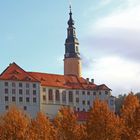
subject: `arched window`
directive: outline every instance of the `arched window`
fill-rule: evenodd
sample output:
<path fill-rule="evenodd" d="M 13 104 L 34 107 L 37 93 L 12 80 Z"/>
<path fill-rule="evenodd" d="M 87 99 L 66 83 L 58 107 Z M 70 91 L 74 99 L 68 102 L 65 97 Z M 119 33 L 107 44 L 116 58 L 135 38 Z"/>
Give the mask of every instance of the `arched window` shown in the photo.
<path fill-rule="evenodd" d="M 55 95 L 55 97 L 56 101 L 60 101 L 60 95 L 59 90 L 56 90 Z"/>
<path fill-rule="evenodd" d="M 69 91 L 69 102 L 73 102 L 73 92 L 71 91 Z"/>
<path fill-rule="evenodd" d="M 62 94 L 62 101 L 65 102 L 66 102 L 66 91 L 63 91 Z"/>
<path fill-rule="evenodd" d="M 52 89 L 49 89 L 48 94 L 48 98 L 51 102 L 53 99 L 53 93 Z"/>

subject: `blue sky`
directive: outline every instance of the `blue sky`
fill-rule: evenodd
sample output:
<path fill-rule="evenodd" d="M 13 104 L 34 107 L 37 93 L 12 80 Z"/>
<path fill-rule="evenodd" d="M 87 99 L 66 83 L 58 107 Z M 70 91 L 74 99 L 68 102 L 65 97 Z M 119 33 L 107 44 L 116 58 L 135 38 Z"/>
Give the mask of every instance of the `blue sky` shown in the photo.
<path fill-rule="evenodd" d="M 140 9 L 140 0 L 88 0 L 84 1 L 76 0 L 71 0 L 72 5 L 73 17 L 75 21 L 76 32 L 80 43 L 80 48 L 83 64 L 83 76 L 86 77 L 94 78 L 96 83 L 99 84 L 105 83 L 113 90 L 113 94 L 117 95 L 121 93 L 128 93 L 131 89 L 135 92 L 140 91 L 140 54 L 139 56 L 140 48 L 140 21 L 139 17 Z M 27 71 L 38 71 L 42 72 L 63 74 L 63 66 L 64 44 L 66 37 L 67 22 L 69 17 L 69 0 L 61 0 L 61 2 L 50 0 L 12 0 L 0 0 L 0 73 L 12 62 L 15 62 Z"/>

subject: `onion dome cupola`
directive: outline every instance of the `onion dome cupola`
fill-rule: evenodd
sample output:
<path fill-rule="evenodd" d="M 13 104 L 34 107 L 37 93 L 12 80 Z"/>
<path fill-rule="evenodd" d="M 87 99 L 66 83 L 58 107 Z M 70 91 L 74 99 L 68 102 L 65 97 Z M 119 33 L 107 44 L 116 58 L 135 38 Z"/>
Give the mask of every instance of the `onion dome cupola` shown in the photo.
<path fill-rule="evenodd" d="M 67 34 L 67 38 L 65 42 L 65 53 L 64 57 L 67 58 L 80 58 L 79 47 L 78 48 L 79 44 L 77 37 L 76 39 L 76 34 L 74 25 L 74 21 L 72 17 L 72 14 L 71 7 L 70 5 L 70 10 L 69 17 L 70 15 L 68 22 Z"/>

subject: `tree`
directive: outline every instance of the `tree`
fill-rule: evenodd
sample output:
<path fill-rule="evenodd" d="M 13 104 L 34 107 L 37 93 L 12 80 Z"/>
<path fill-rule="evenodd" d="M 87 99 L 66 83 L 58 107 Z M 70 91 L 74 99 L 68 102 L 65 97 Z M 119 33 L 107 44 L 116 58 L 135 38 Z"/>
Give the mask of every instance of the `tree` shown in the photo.
<path fill-rule="evenodd" d="M 32 140 L 56 140 L 56 132 L 52 124 L 49 120 L 46 115 L 40 112 L 41 113 L 38 113 L 36 118 L 31 120 L 31 123 L 29 133 L 29 139 Z"/>
<path fill-rule="evenodd" d="M 119 95 L 118 98 L 115 99 L 115 112 L 119 115 L 120 115 L 120 111 L 122 107 L 124 100 L 126 96 L 126 94 L 122 95 Z"/>
<path fill-rule="evenodd" d="M 58 140 L 72 140 L 70 139 L 76 140 L 80 140 L 84 139 L 85 131 L 84 132 L 85 127 L 84 126 L 77 123 L 77 118 L 73 110 L 69 109 L 71 108 L 62 107 L 59 111 L 59 112 L 54 121 L 55 127 L 56 125 L 57 133 Z"/>
<path fill-rule="evenodd" d="M 138 117 L 138 115 L 140 119 L 139 109 L 138 109 L 140 105 L 139 106 L 139 101 L 137 97 L 131 92 L 125 99 L 123 105 L 121 112 L 121 117 L 123 120 L 125 128 L 122 135 L 122 139 L 125 140 L 132 140 L 132 139 L 134 140 L 135 135 L 137 135 L 137 132 L 135 128 L 137 128 L 136 125 L 137 121 L 139 121 Z M 138 131 L 140 129 L 139 127 Z"/>
<path fill-rule="evenodd" d="M 87 121 L 87 140 L 120 140 L 121 133 L 122 129 L 121 122 L 120 118 L 113 113 L 115 112 L 111 112 L 106 102 L 100 101 L 97 99 L 96 99 L 93 104 L 93 108 L 91 109 L 89 113 L 89 117 Z"/>
<path fill-rule="evenodd" d="M 27 135 L 26 134 L 28 129 L 29 123 L 29 118 L 21 111 L 15 107 L 12 107 L 7 113 L 0 117 L 0 126 L 1 140 L 25 140 Z"/>

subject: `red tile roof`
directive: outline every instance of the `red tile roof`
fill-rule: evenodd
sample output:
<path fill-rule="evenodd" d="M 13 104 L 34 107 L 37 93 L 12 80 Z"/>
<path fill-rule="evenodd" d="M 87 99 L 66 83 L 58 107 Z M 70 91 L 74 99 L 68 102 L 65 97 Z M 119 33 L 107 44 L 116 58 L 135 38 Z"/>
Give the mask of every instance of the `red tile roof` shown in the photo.
<path fill-rule="evenodd" d="M 40 82 L 38 80 L 33 77 L 27 72 L 25 71 L 15 63 L 10 64 L 5 70 L 4 70 L 0 76 L 0 80 L 8 80 L 23 81 L 38 82 Z"/>
<path fill-rule="evenodd" d="M 82 77 L 78 78 L 77 76 L 70 75 L 68 76 L 64 75 L 50 74 L 44 73 L 30 72 L 29 74 L 31 75 L 40 81 L 42 86 L 58 87 L 64 88 L 75 89 L 95 89 L 98 87 L 94 84 L 87 84 L 87 81 L 83 78 Z"/>
<path fill-rule="evenodd" d="M 4 70 L 0 76 L 0 80 L 11 80 L 22 81 L 39 82 L 41 83 L 41 86 L 57 87 L 61 88 L 72 89 L 86 89 L 91 90 L 96 89 L 94 90 L 99 89 L 106 90 L 110 90 L 105 84 L 101 85 L 97 86 L 97 85 L 87 81 L 87 80 L 81 77 L 78 77 L 73 75 L 65 76 L 67 75 L 50 74 L 46 73 L 32 72 L 27 72 L 25 71 L 15 63 L 12 63 Z"/>
<path fill-rule="evenodd" d="M 77 120 L 80 121 L 87 121 L 88 117 L 88 112 L 75 112 L 75 113 L 77 116 Z"/>

